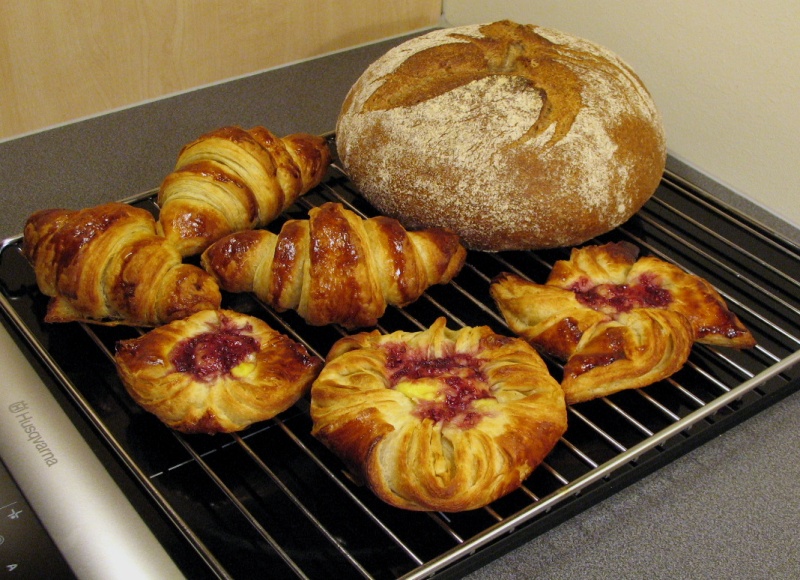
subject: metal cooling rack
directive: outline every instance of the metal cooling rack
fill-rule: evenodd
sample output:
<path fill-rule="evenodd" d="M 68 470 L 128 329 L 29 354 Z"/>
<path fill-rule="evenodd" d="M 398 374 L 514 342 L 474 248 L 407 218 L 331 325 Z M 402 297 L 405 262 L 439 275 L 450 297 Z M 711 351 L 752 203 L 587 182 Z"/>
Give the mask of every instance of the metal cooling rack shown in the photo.
<path fill-rule="evenodd" d="M 141 334 L 137 329 L 97 327 L 83 324 L 43 325 L 46 298 L 39 294 L 31 269 L 20 254 L 20 238 L 5 240 L 0 255 L 0 303 L 8 319 L 127 471 L 196 554 L 210 577 L 243 578 L 257 574 L 307 578 L 389 578 L 458 577 L 554 526 L 800 388 L 800 251 L 798 247 L 667 171 L 656 194 L 632 220 L 595 242 L 626 240 L 711 281 L 757 338 L 757 348 L 741 351 L 696 345 L 685 368 L 661 383 L 570 407 L 568 431 L 544 462 L 518 490 L 483 509 L 455 514 L 406 512 L 385 505 L 352 480 L 339 461 L 311 437 L 307 399 L 276 418 L 231 436 L 186 436 L 169 430 L 130 401 L 115 373 L 112 357 L 116 341 Z M 545 252 L 470 253 L 465 267 L 451 284 L 431 288 L 421 299 L 403 309 L 390 308 L 378 325 L 382 332 L 421 330 L 443 315 L 450 326 L 487 325 L 499 333 L 510 334 L 488 294 L 491 279 L 502 271 L 512 271 L 538 282 L 543 282 L 555 260 L 568 258 L 568 249 Z M 292 312 L 278 314 L 248 295 L 225 295 L 223 306 L 260 317 L 322 358 L 345 331 L 338 326 L 310 327 Z M 277 231 L 287 218 L 304 218 L 311 206 L 334 200 L 365 217 L 375 214 L 335 163 L 324 182 L 269 227 Z M 158 213 L 154 190 L 126 201 Z M 548 358 L 549 369 L 558 377 L 562 367 Z"/>

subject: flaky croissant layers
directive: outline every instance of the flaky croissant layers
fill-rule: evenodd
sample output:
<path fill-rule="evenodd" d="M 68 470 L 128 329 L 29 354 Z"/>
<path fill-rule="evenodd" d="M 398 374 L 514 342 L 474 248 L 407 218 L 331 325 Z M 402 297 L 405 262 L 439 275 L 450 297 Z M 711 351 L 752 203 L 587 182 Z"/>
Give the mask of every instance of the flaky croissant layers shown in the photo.
<path fill-rule="evenodd" d="M 466 258 L 466 251 L 455 234 L 439 228 L 409 232 L 395 220 L 381 216 L 365 219 L 337 203 L 330 202 L 311 209 L 307 220 L 288 220 L 277 234 L 264 230 L 239 232 L 221 239 L 206 250 L 201 257 L 202 266 L 213 275 L 223 289 L 230 292 L 251 292 L 277 310 L 296 310 L 308 324 L 316 326 L 337 323 L 349 328 L 373 326 L 384 313 L 387 305 L 404 306 L 418 299 L 429 286 L 449 282 L 460 270 Z"/>
<path fill-rule="evenodd" d="M 158 229 L 185 256 L 199 254 L 215 241 L 228 234 L 268 224 L 304 194 L 320 183 L 330 163 L 331 154 L 324 137 L 299 132 L 280 138 L 262 126 L 247 130 L 236 126 L 226 126 L 204 134 L 181 149 L 174 169 L 163 181 L 158 194 L 160 209 Z"/>
<path fill-rule="evenodd" d="M 202 310 L 219 308 L 222 294 L 213 278 L 197 266 L 183 263 L 179 252 L 165 239 L 156 233 L 156 224 L 152 214 L 145 210 L 121 203 L 109 203 L 81 210 L 53 209 L 37 211 L 26 222 L 23 239 L 23 253 L 33 267 L 39 288 L 43 294 L 51 297 L 45 320 L 49 322 L 83 321 L 111 325 L 157 326 Z"/>

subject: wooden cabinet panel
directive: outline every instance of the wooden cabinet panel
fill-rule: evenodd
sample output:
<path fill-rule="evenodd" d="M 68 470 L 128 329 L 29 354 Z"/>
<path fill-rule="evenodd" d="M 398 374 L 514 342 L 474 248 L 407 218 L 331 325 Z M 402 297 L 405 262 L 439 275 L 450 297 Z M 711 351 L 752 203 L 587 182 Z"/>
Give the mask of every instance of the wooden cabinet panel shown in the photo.
<path fill-rule="evenodd" d="M 441 14 L 441 0 L 292 0 L 288 1 L 162 0 L 54 0 L 50 1 L 0 2 L 0 139 L 6 138 L 139 102 L 364 43 L 436 25 Z"/>

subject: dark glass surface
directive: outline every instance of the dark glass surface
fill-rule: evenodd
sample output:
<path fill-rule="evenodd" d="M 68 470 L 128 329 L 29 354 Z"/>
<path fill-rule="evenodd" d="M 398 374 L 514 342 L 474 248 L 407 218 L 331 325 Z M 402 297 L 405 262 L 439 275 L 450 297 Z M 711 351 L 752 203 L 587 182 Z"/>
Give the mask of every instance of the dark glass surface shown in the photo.
<path fill-rule="evenodd" d="M 3 577 L 23 579 L 48 578 L 54 580 L 69 580 L 76 577 L 20 489 L 4 464 L 0 461 L 0 573 Z"/>

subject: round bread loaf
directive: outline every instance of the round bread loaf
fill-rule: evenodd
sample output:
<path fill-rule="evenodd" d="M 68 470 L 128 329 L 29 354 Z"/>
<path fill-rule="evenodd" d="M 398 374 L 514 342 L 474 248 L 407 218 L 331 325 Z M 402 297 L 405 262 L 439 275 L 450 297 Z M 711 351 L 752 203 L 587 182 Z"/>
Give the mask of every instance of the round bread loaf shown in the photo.
<path fill-rule="evenodd" d="M 647 89 L 633 71 L 615 55 L 596 44 L 554 30 L 506 21 L 434 31 L 401 44 L 371 64 L 349 91 L 337 123 L 337 143 L 344 169 L 361 192 L 378 210 L 401 221 L 407 227 L 446 227 L 458 233 L 468 248 L 489 251 L 558 247 L 580 244 L 625 222 L 650 198 L 659 183 L 666 160 L 665 138 L 660 116 Z"/>

